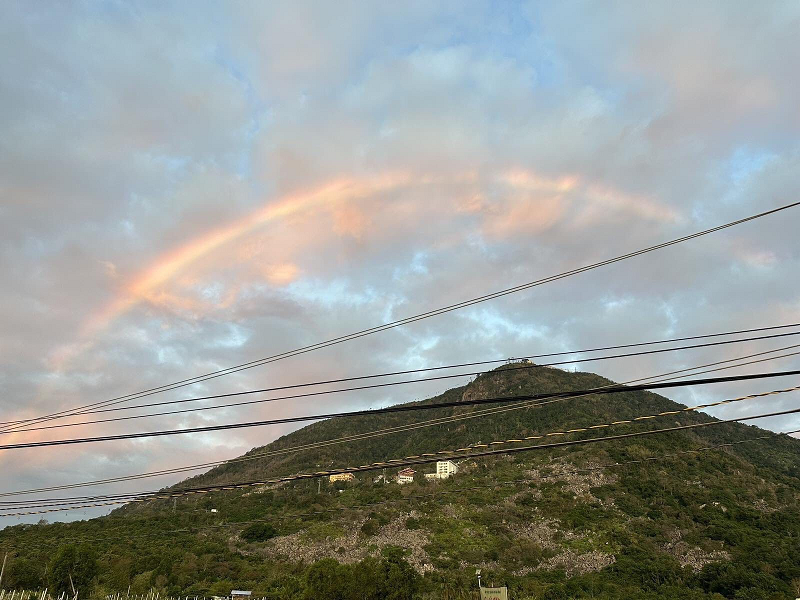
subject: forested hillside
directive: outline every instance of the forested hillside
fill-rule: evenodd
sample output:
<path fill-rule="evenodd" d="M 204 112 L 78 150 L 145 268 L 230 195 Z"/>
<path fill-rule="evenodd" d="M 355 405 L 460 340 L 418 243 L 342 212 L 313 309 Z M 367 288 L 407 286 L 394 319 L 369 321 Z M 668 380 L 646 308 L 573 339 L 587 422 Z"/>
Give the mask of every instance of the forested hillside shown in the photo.
<path fill-rule="evenodd" d="M 457 474 L 443 481 L 427 481 L 422 475 L 436 470 L 433 464 L 418 467 L 414 483 L 403 485 L 373 481 L 385 471 L 359 473 L 353 482 L 307 481 L 220 492 L 125 506 L 105 518 L 76 523 L 10 527 L 0 532 L 0 544 L 12 553 L 3 587 L 63 586 L 55 560 L 97 566 L 82 573 L 84 594 L 100 595 L 130 589 L 139 594 L 154 587 L 163 594 L 202 595 L 226 594 L 233 588 L 253 589 L 255 595 L 276 598 L 472 598 L 475 569 L 481 568 L 484 582 L 509 585 L 513 598 L 710 598 L 762 599 L 793 598 L 800 580 L 800 441 L 746 425 L 722 424 L 694 430 L 500 456 L 462 459 Z M 646 391 L 571 399 L 301 451 L 287 451 L 296 447 L 437 418 L 473 415 L 487 405 L 320 421 L 201 475 L 170 489 L 264 479 L 279 475 L 358 465 L 413 455 L 612 422 L 682 408 L 666 398 Z M 491 372 L 427 402 L 586 389 L 611 383 L 592 374 L 514 365 Z M 714 420 L 702 413 L 682 413 L 554 438 L 574 440 Z M 694 454 L 687 451 L 716 446 Z"/>

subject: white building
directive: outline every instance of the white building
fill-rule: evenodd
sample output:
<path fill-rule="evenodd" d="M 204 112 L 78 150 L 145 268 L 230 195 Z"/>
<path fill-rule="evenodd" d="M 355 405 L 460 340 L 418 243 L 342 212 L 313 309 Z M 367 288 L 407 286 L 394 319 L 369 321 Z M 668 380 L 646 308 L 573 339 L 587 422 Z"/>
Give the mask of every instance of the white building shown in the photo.
<path fill-rule="evenodd" d="M 399 471 L 397 475 L 397 480 L 398 484 L 412 483 L 414 480 L 415 471 L 410 468 L 406 468 Z"/>
<path fill-rule="evenodd" d="M 433 473 L 429 473 L 424 475 L 427 480 L 432 481 L 446 479 L 458 471 L 458 466 L 452 461 L 448 460 L 446 461 L 438 461 L 436 465 L 437 470 Z"/>
<path fill-rule="evenodd" d="M 436 474 L 439 479 L 445 479 L 458 472 L 458 466 L 452 461 L 448 460 L 446 461 L 438 461 L 436 464 L 437 469 Z"/>

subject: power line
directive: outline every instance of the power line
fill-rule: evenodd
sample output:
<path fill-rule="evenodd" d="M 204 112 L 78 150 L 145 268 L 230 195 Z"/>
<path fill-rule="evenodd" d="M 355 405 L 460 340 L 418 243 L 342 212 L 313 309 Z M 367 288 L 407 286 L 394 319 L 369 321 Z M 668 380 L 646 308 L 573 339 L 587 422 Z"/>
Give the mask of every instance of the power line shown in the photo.
<path fill-rule="evenodd" d="M 500 444 L 565 435 L 570 433 L 583 432 L 593 429 L 607 428 L 615 425 L 628 424 L 639 421 L 647 420 L 661 416 L 674 415 L 727 404 L 735 402 L 749 400 L 798 390 L 800 386 L 791 388 L 756 394 L 700 405 L 669 411 L 664 411 L 650 415 L 641 416 L 631 419 L 599 424 L 563 431 L 554 431 L 518 439 L 495 441 L 486 444 L 476 443 L 460 449 L 485 447 Z M 121 497 L 117 495 L 107 495 L 84 496 L 65 498 L 54 498 L 27 500 L 0 501 L 0 510 L 7 510 L 21 506 L 52 506 L 85 502 L 89 500 L 109 499 Z M 126 493 L 123 497 L 130 497 Z M 441 453 L 448 453 L 448 451 L 442 451 Z"/>
<path fill-rule="evenodd" d="M 503 406 L 477 410 L 465 414 L 453 415 L 371 431 L 293 447 L 251 454 L 223 461 L 216 461 L 120 477 L 11 492 L 0 493 L 0 497 L 53 491 L 128 481 L 178 473 L 232 463 L 247 462 L 264 458 L 310 450 L 346 442 L 357 441 L 422 428 L 477 418 L 528 408 L 533 408 L 565 400 L 565 398 L 556 398 L 546 401 L 523 401 Z M 596 389 L 613 387 L 617 385 L 628 385 L 649 380 L 658 382 L 676 379 L 680 374 L 695 371 L 694 376 L 778 359 L 792 354 L 783 356 L 763 358 L 742 363 L 738 361 L 782 350 L 778 349 L 771 351 L 758 353 L 735 358 L 698 365 L 655 375 L 628 380 L 619 384 L 611 383 Z M 717 365 L 732 363 L 739 363 L 722 367 Z M 583 397 L 591 395 L 588 391 Z"/>
<path fill-rule="evenodd" d="M 237 407 L 290 399 L 306 398 L 324 395 L 381 388 L 425 382 L 500 373 L 542 367 L 547 367 L 632 357 L 713 346 L 800 335 L 799 331 L 795 332 L 715 342 L 620 354 L 514 367 L 491 371 L 462 373 L 360 386 L 244 401 L 218 405 L 204 406 L 185 409 L 78 422 L 34 427 L 24 427 L 5 430 L 0 430 L 0 435 L 14 433 L 46 430 L 149 418 L 202 411 Z M 283 389 L 319 385 L 315 383 L 309 383 L 275 388 L 267 388 L 190 398 L 132 406 L 86 411 L 69 416 L 104 413 L 166 405 L 177 404 L 235 396 L 247 395 Z M 365 376 L 348 378 L 349 380 L 375 378 L 383 375 L 369 375 Z M 427 369 L 421 369 L 407 372 L 419 372 Z M 800 345 L 792 345 L 783 349 L 796 347 Z M 434 369 L 443 369 L 449 367 L 437 367 Z"/>
<path fill-rule="evenodd" d="M 434 454 L 422 454 L 413 458 L 382 461 L 356 467 L 350 467 L 321 471 L 314 473 L 302 473 L 265 480 L 243 482 L 232 484 L 197 487 L 178 491 L 166 492 L 157 492 L 152 495 L 139 495 L 117 500 L 74 506 L 65 509 L 55 508 L 37 512 L 31 514 L 39 514 L 130 503 L 172 499 L 189 495 L 225 491 L 319 478 L 337 474 L 375 471 L 388 467 L 401 467 L 432 463 L 440 460 L 442 452 Z M 620 440 L 695 429 L 718 425 L 800 413 L 800 408 L 788 410 L 707 422 L 676 426 L 653 430 L 647 430 L 601 437 L 547 443 L 513 448 L 489 449 L 475 452 L 468 448 L 451 451 L 445 454 L 452 459 L 476 458 L 559 448 Z M 10 513 L 2 516 L 22 516 L 26 513 Z"/>
<path fill-rule="evenodd" d="M 398 405 L 376 409 L 289 417 L 257 421 L 179 429 L 78 438 L 51 440 L 0 445 L 0 450 L 8 450 L 123 440 L 228 430 L 326 419 L 405 412 L 501 402 L 516 402 L 522 400 L 533 400 L 552 397 L 565 398 L 583 395 L 590 390 L 582 390 L 578 392 L 572 391 L 510 397 L 496 397 L 424 404 Z M 678 381 L 611 388 L 599 388 L 592 392 L 602 394 L 658 389 L 778 377 L 800 374 L 800 370 L 786 371 L 685 381 Z"/>
<path fill-rule="evenodd" d="M 606 469 L 671 459 L 680 456 L 700 453 L 772 438 L 777 435 L 789 435 L 800 433 L 800 429 L 776 434 L 772 434 L 750 438 L 661 455 L 577 469 L 574 473 L 592 472 Z M 160 536 L 179 533 L 195 533 L 199 531 L 210 529 L 220 529 L 273 521 L 295 519 L 334 512 L 342 512 L 340 507 L 302 513 L 283 515 L 275 515 L 269 519 L 258 519 L 209 525 L 188 529 L 161 530 L 154 533 L 143 533 L 136 531 L 132 532 L 137 537 L 147 537 Z M 427 498 L 434 499 L 439 496 L 451 494 L 460 494 L 481 489 L 492 489 L 500 485 L 509 485 L 528 484 L 530 480 L 518 479 L 497 481 L 490 484 L 456 488 L 449 490 L 439 490 L 433 493 L 412 495 L 375 502 L 362 504 L 348 505 L 348 508 L 360 509 L 404 502 L 410 502 Z M 110 535 L 118 531 L 123 533 L 123 528 L 119 528 L 99 538 L 90 538 L 74 536 L 68 539 L 87 541 L 93 541 L 97 540 L 108 541 Z M 131 532 L 124 530 L 126 539 L 130 537 Z M 41 514 L 41 512 L 25 513 L 27 514 Z M 548 479 L 548 477 L 542 477 L 538 479 Z M 61 536 L 55 541 L 61 541 Z"/>
<path fill-rule="evenodd" d="M 484 443 L 475 443 L 456 450 L 458 452 L 479 448 L 490 447 L 507 444 L 567 435 L 574 433 L 581 433 L 620 425 L 631 424 L 660 417 L 676 415 L 729 404 L 742 401 L 747 401 L 800 390 L 800 385 L 788 388 L 775 390 L 727 399 L 710 403 L 684 407 L 676 410 L 663 411 L 647 415 L 638 416 L 633 418 L 601 423 L 565 430 L 552 431 L 535 435 L 526 436 L 520 439 L 512 438 Z M 104 500 L 130 497 L 130 493 L 121 495 L 101 495 L 61 498 L 52 498 L 29 500 L 7 501 L 0 502 L 0 510 L 13 510 L 20 507 L 36 507 L 59 506 L 84 502 L 91 500 Z M 452 451 L 446 450 L 435 453 L 449 455 Z M 400 460 L 416 458 L 418 456 L 410 456 Z"/>
<path fill-rule="evenodd" d="M 800 323 L 692 336 L 595 348 L 559 352 L 471 362 L 397 371 L 302 383 L 206 396 L 112 408 L 81 411 L 68 416 L 114 412 L 222 398 L 315 386 L 441 370 L 506 362 L 510 360 L 531 360 L 540 358 L 646 346 L 692 340 L 787 328 L 800 327 Z M 597 357 L 592 357 L 533 365 L 534 366 L 555 366 L 602 360 L 630 357 L 746 342 L 800 335 L 800 331 L 788 333 L 744 338 L 707 343 Z M 28 423 L 34 419 L 24 419 L 12 421 L 0 422 L 0 425 L 15 425 Z M 478 375 L 483 373 L 471 372 L 448 376 L 455 377 Z M 341 390 L 333 390 L 327 393 L 365 389 L 369 387 L 360 387 Z M 432 379 L 417 379 L 409 382 L 428 381 Z M 396 385 L 408 382 L 398 382 L 382 385 Z M 285 398 L 273 398 L 260 401 L 271 401 Z M 0 429 L 0 433 L 7 432 Z"/>
<path fill-rule="evenodd" d="M 719 420 L 623 434 L 578 440 L 572 440 L 514 448 L 473 452 L 459 456 L 457 450 L 446 453 L 455 458 L 470 458 L 524 452 L 534 450 L 549 449 L 624 439 L 711 426 L 800 413 L 800 408 L 723 420 Z M 228 491 L 235 489 L 308 479 L 342 473 L 371 471 L 394 466 L 405 466 L 435 462 L 441 458 L 440 453 L 434 455 L 423 454 L 416 458 L 401 460 L 378 461 L 369 465 L 343 468 L 276 478 L 270 480 L 246 482 L 213 486 L 208 486 L 186 489 L 160 496 L 151 496 L 154 500 L 171 498 L 194 493 L 204 493 L 223 490 Z M 146 499 L 139 498 L 131 501 L 145 501 Z"/>
<path fill-rule="evenodd" d="M 88 408 L 105 406 L 170 390 L 230 374 L 349 341 L 484 302 L 565 278 L 668 247 L 798 206 L 800 202 L 795 202 L 766 211 L 655 245 L 550 276 L 429 311 L 299 348 L 175 382 L 106 400 L 44 415 L 32 420 L 36 422 L 68 416 L 70 413 Z"/>
<path fill-rule="evenodd" d="M 202 526 L 189 529 L 185 528 L 146 533 L 119 528 L 105 532 L 105 536 L 91 538 L 83 536 L 74 536 L 67 538 L 76 541 L 107 541 L 116 533 L 124 533 L 126 538 L 135 537 L 150 537 L 184 533 L 194 533 L 210 529 L 220 529 L 283 520 L 295 519 L 334 512 L 341 512 L 342 506 L 303 513 L 293 514 L 275 515 L 269 519 L 254 519 L 246 521 L 238 521 Z M 589 472 L 675 458 L 684 455 L 695 454 L 772 438 L 776 436 L 800 433 L 800 429 L 750 438 L 661 455 L 577 469 L 575 473 Z M 490 484 L 439 490 L 433 493 L 412 495 L 369 503 L 350 505 L 346 508 L 360 509 L 404 502 L 410 502 L 426 498 L 433 499 L 445 495 L 456 494 L 483 489 L 493 489 L 499 485 L 510 486 L 521 484 L 527 484 L 532 480 L 514 479 L 515 480 L 496 481 Z M 59 536 L 53 540 L 61 543 L 63 537 Z M 40 511 L 26 514 L 41 514 Z M 136 526 L 139 521 L 129 524 Z M 550 477 L 541 477 L 538 479 L 547 479 Z"/>
<path fill-rule="evenodd" d="M 537 439 L 592 429 L 606 428 L 612 425 L 624 424 L 639 421 L 646 420 L 660 416 L 678 414 L 682 412 L 693 411 L 738 401 L 747 400 L 796 391 L 800 386 L 753 394 L 707 404 L 670 411 L 665 411 L 653 415 L 638 417 L 632 420 L 617 421 L 609 424 L 596 424 L 586 428 L 567 431 L 558 431 L 545 434 L 528 436 L 520 440 L 500 440 L 492 442 L 488 445 L 493 445 Z M 2 504 L 40 502 L 59 500 L 64 501 L 122 497 L 126 498 L 143 494 L 156 492 L 140 492 L 133 494 L 105 495 L 75 497 L 55 499 L 51 498 L 39 500 L 6 502 Z M 560 401 L 566 398 L 557 398 L 549 401 L 531 405 L 534 408 Z M 297 451 L 305 448 L 291 448 L 287 451 Z M 512 410 L 520 406 L 506 407 L 506 410 Z M 411 424 L 407 428 L 415 428 L 419 424 Z M 450 451 L 439 451 L 438 454 L 448 454 Z M 468 446 L 459 450 L 468 450 Z M 583 395 L 591 395 L 591 391 Z M 258 457 L 263 458 L 266 453 Z M 281 450 L 274 453 L 280 454 Z"/>

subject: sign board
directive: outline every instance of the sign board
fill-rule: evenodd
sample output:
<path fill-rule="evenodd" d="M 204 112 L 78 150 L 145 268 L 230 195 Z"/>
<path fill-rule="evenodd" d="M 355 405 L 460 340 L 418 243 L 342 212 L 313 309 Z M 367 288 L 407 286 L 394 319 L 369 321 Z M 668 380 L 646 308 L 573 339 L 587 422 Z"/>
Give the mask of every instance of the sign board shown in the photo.
<path fill-rule="evenodd" d="M 491 588 L 483 587 L 480 588 L 481 600 L 508 600 L 508 596 L 507 587 L 502 587 Z"/>

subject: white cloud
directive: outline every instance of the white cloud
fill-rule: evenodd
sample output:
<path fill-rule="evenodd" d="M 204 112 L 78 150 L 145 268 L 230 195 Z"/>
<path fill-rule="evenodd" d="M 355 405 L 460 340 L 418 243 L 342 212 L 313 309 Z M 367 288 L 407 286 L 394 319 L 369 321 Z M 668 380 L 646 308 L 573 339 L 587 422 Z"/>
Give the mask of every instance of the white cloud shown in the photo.
<path fill-rule="evenodd" d="M 412 3 L 401 8 L 366 3 L 308 4 L 284 3 L 198 9 L 190 5 L 105 9 L 96 4 L 40 10 L 23 3 L 3 5 L 0 30 L 0 277 L 13 284 L 0 287 L 0 380 L 4 396 L 2 418 L 22 417 L 98 400 L 280 352 L 551 274 L 794 200 L 800 191 L 796 62 L 797 7 L 787 2 L 771 10 L 756 4 L 705 3 L 676 9 L 541 3 L 525 11 L 487 4 Z M 800 320 L 794 221 L 788 213 L 569 280 L 274 365 L 165 395 L 169 398 L 436 364 L 555 351 Z M 0 455 L 4 489 L 116 475 L 234 455 L 288 430 L 275 427 L 227 435 L 193 436 Z M 163 420 L 163 426 L 184 426 L 409 400 L 442 390 L 441 383 L 293 403 L 281 402 Z M 354 190 L 254 224 L 186 260 L 172 260 L 177 253 L 284 200 L 339 180 Z M 621 380 L 736 356 L 733 348 L 585 366 Z M 136 283 L 149 273 L 154 284 L 126 305 Z M 712 400 L 742 387 L 695 392 Z M 111 433 L 134 429 L 132 423 L 101 426 Z M 161 278 L 159 264 L 180 265 Z"/>

